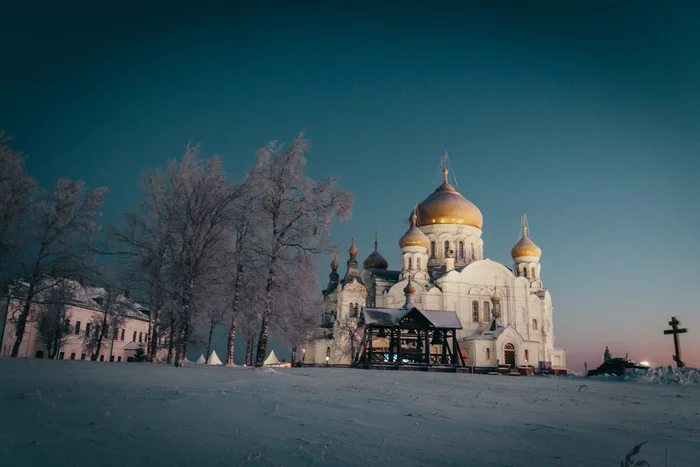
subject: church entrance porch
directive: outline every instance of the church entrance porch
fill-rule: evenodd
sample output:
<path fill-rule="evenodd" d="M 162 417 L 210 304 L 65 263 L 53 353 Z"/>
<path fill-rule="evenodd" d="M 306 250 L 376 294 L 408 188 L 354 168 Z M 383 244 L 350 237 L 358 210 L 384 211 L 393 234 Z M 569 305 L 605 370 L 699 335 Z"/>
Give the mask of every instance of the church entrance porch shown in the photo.
<path fill-rule="evenodd" d="M 504 360 L 506 365 L 513 369 L 516 367 L 515 350 L 514 345 L 510 343 L 504 345 Z"/>

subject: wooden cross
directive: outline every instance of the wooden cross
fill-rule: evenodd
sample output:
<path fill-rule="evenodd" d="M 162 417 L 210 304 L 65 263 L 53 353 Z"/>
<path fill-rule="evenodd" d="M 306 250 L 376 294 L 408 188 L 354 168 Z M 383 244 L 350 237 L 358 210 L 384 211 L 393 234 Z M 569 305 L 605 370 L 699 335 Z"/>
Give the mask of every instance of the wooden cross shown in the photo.
<path fill-rule="evenodd" d="M 673 334 L 674 339 L 675 351 L 675 355 L 673 359 L 677 364 L 677 368 L 683 368 L 685 365 L 681 357 L 681 351 L 679 339 L 679 334 L 683 333 L 687 333 L 687 328 L 683 328 L 679 329 L 677 326 L 681 324 L 676 317 L 672 317 L 672 319 L 668 324 L 673 328 L 669 330 L 664 330 L 664 335 Z"/>

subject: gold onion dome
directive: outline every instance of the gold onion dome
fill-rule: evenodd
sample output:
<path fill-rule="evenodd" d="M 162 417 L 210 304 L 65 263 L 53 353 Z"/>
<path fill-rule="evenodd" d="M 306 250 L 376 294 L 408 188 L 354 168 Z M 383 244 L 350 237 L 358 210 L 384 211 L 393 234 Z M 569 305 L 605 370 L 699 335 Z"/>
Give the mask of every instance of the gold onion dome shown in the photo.
<path fill-rule="evenodd" d="M 336 269 L 339 267 L 339 264 L 335 255 L 331 263 L 331 268 L 335 270 Z"/>
<path fill-rule="evenodd" d="M 406 286 L 403 290 L 404 293 L 407 294 L 415 294 L 416 290 L 412 284 L 410 275 L 409 274 L 408 282 Z"/>
<path fill-rule="evenodd" d="M 375 248 L 373 252 L 364 260 L 363 264 L 363 268 L 368 269 L 375 269 L 388 270 L 388 262 L 378 251 L 378 239 L 375 233 L 375 243 L 374 241 Z"/>
<path fill-rule="evenodd" d="M 448 182 L 448 172 L 446 168 L 443 168 L 443 184 L 439 187 L 427 198 L 423 202 L 419 204 L 417 209 L 418 217 L 417 225 L 421 226 L 435 224 L 456 224 L 469 225 L 481 229 L 483 225 L 483 216 L 477 206 L 470 202 L 453 187 Z"/>
<path fill-rule="evenodd" d="M 430 249 L 430 240 L 416 225 L 417 218 L 415 208 L 414 212 L 411 217 L 411 226 L 407 232 L 403 235 L 399 241 L 399 246 L 402 248 L 408 247 L 415 246 L 425 247 L 426 249 Z"/>
<path fill-rule="evenodd" d="M 511 255 L 514 259 L 520 257 L 541 257 L 541 250 L 531 239 L 527 237 L 527 227 L 523 225 L 522 230 L 522 237 L 515 246 L 511 249 Z"/>
<path fill-rule="evenodd" d="M 355 238 L 353 237 L 352 239 L 352 243 L 348 251 L 351 256 L 356 256 L 358 252 L 358 250 L 355 243 Z"/>

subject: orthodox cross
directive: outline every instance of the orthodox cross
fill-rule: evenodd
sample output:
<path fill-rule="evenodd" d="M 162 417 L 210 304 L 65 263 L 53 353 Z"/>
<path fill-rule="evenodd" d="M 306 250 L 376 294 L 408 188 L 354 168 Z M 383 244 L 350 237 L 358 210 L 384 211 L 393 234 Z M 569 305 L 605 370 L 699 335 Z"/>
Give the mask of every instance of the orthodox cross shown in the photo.
<path fill-rule="evenodd" d="M 681 324 L 676 317 L 672 317 L 672 319 L 668 324 L 673 328 L 669 330 L 664 330 L 664 335 L 673 334 L 674 340 L 675 351 L 675 355 L 673 359 L 677 364 L 677 368 L 683 368 L 685 364 L 681 357 L 681 351 L 679 339 L 679 334 L 683 333 L 687 333 L 687 328 L 683 328 L 679 329 L 677 326 Z"/>

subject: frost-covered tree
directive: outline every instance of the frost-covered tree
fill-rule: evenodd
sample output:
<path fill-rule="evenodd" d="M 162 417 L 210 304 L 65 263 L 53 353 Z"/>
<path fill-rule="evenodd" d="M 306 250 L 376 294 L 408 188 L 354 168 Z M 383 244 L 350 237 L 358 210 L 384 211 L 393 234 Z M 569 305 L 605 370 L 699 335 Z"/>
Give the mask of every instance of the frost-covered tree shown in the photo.
<path fill-rule="evenodd" d="M 239 193 L 238 188 L 229 183 L 224 174 L 220 158 L 214 157 L 204 160 L 199 159 L 199 146 L 188 146 L 181 162 L 170 161 L 166 169 L 153 171 L 148 175 L 154 185 L 160 187 L 160 200 L 163 204 L 158 215 L 167 216 L 168 234 L 168 254 L 170 258 L 166 274 L 170 286 L 171 308 L 171 323 L 178 326 L 176 330 L 171 328 L 171 343 L 174 347 L 176 365 L 180 366 L 186 357 L 188 347 L 194 335 L 195 311 L 192 301 L 198 287 L 205 283 L 221 265 L 221 258 L 225 253 L 225 246 L 234 216 L 234 203 Z"/>
<path fill-rule="evenodd" d="M 44 298 L 39 306 L 37 321 L 37 337 L 39 341 L 47 350 L 49 359 L 55 359 L 63 345 L 71 334 L 70 315 L 69 307 L 74 297 L 74 289 L 71 281 L 63 281 L 58 283 L 44 294 Z"/>
<path fill-rule="evenodd" d="M 277 279 L 285 275 L 284 270 L 295 264 L 300 255 L 329 252 L 332 248 L 328 239 L 331 222 L 335 216 L 345 221 L 351 215 L 352 197 L 348 191 L 337 189 L 337 179 L 331 178 L 317 182 L 305 174 L 306 156 L 310 142 L 300 134 L 291 145 L 283 146 L 272 143 L 260 150 L 251 176 L 261 192 L 255 242 L 257 254 L 263 258 L 265 263 L 265 295 L 255 361 L 255 366 L 262 366 L 266 355 L 269 329 L 275 313 L 273 290 Z"/>
<path fill-rule="evenodd" d="M 102 313 L 93 317 L 90 322 L 90 326 L 86 328 L 83 334 L 83 350 L 90 355 L 91 360 L 97 361 L 102 351 L 109 350 L 109 356 L 113 355 L 113 346 L 119 331 L 124 325 L 129 311 L 133 310 L 134 304 L 119 288 L 113 285 L 108 285 L 107 287 L 98 289 L 90 289 Z"/>
<path fill-rule="evenodd" d="M 0 280 L 7 280 L 15 271 L 14 266 L 19 258 L 17 254 L 23 249 L 25 237 L 23 232 L 26 227 L 25 222 L 27 220 L 28 208 L 36 189 L 36 182 L 27 173 L 25 167 L 25 155 L 12 149 L 9 144 L 11 139 L 0 129 L 0 200 L 3 200 L 0 204 Z"/>
<path fill-rule="evenodd" d="M 294 363 L 297 359 L 297 351 L 298 347 L 309 340 L 318 327 L 323 304 L 318 292 L 320 289 L 316 267 L 310 254 L 299 255 L 297 264 L 285 269 L 286 276 L 278 278 L 277 282 L 273 285 L 275 329 L 279 335 L 291 345 L 292 352 L 290 361 Z"/>
<path fill-rule="evenodd" d="M 32 303 L 41 289 L 43 283 L 49 283 L 48 288 L 53 285 L 44 279 L 51 278 L 76 277 L 84 273 L 94 256 L 94 251 L 91 246 L 92 236 L 98 229 L 97 219 L 101 214 L 100 209 L 102 205 L 106 188 L 102 187 L 88 192 L 83 182 L 60 179 L 56 183 L 52 192 L 42 192 L 33 198 L 28 208 L 29 221 L 24 232 L 28 246 L 22 262 L 27 284 L 21 292 L 24 307 L 14 323 L 16 339 L 11 352 L 11 357 L 17 357 L 23 338 Z"/>

